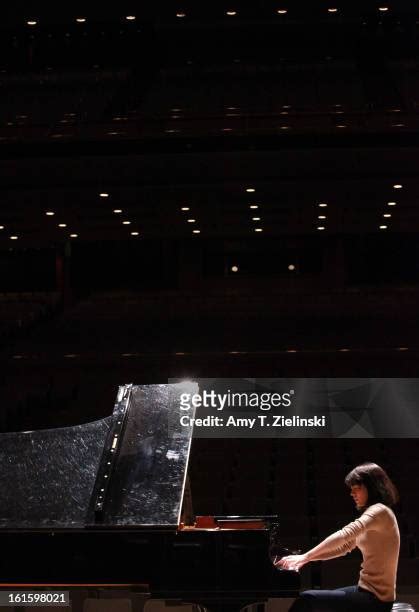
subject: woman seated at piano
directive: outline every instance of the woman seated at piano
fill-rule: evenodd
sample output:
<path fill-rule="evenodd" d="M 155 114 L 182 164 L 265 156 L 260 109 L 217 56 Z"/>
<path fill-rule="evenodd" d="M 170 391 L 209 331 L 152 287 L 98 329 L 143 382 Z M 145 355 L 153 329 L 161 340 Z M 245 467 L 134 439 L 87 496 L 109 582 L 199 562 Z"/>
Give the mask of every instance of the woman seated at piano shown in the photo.
<path fill-rule="evenodd" d="M 290 608 L 290 612 L 357 611 L 386 612 L 391 610 L 396 596 L 396 577 L 400 542 L 400 538 L 397 520 L 391 508 L 398 500 L 397 490 L 385 471 L 375 463 L 365 463 L 354 468 L 345 478 L 345 483 L 350 489 L 350 493 L 360 514 L 358 518 L 326 538 L 320 544 L 303 554 L 285 556 L 275 564 L 283 569 L 299 571 L 304 565 L 312 561 L 323 561 L 345 555 L 357 547 L 361 550 L 363 558 L 358 584 L 331 590 L 311 590 L 301 593 Z"/>

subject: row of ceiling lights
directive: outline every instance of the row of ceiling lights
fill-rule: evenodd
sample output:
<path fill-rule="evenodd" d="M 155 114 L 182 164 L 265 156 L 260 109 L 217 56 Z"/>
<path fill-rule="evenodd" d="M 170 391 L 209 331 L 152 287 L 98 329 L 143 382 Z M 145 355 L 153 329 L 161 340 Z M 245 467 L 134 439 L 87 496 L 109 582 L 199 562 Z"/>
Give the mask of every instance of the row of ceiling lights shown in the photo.
<path fill-rule="evenodd" d="M 225 10 L 225 15 L 229 17 L 233 17 L 238 15 L 238 11 L 234 10 Z M 39 24 L 38 20 L 34 19 L 26 20 L 26 24 L 30 26 L 35 26 Z M 339 13 L 339 8 L 335 7 L 331 7 L 327 8 L 327 13 Z M 289 9 L 281 8 L 276 9 L 276 13 L 282 15 L 287 14 L 288 10 Z M 175 14 L 177 18 L 184 18 L 188 15 L 183 11 L 179 11 Z M 87 19 L 81 16 L 74 19 L 78 23 L 86 23 Z M 131 21 L 136 21 L 136 15 L 127 15 L 124 20 Z M 380 12 L 388 12 L 390 7 L 386 6 L 382 6 L 377 9 Z"/>
<path fill-rule="evenodd" d="M 178 128 L 170 128 L 163 131 L 168 134 L 178 134 L 182 132 L 182 129 Z M 340 123 L 333 126 L 331 126 L 337 129 L 344 129 L 350 127 L 350 124 L 346 123 Z M 402 128 L 407 127 L 407 123 L 391 123 L 391 127 L 396 128 Z M 283 131 L 292 129 L 294 127 L 291 125 L 281 125 L 277 128 Z M 219 130 L 224 133 L 227 132 L 231 132 L 235 131 L 235 128 L 229 127 L 224 127 Z M 108 132 L 108 135 L 119 135 L 124 134 L 121 132 Z M 343 114 L 343 112 L 335 111 L 336 114 Z M 240 128 L 237 129 L 240 131 Z"/>
<path fill-rule="evenodd" d="M 380 224 L 379 227 L 380 230 L 384 230 L 388 229 L 388 225 L 384 223 L 385 224 Z M 391 213 L 385 212 L 387 213 L 383 213 L 383 218 L 388 219 L 392 217 Z M 394 201 L 391 201 L 387 202 L 387 205 L 392 207 L 397 205 L 398 204 Z M 403 186 L 400 184 L 394 184 L 393 187 L 395 189 L 402 189 Z"/>
<path fill-rule="evenodd" d="M 225 116 L 237 117 L 249 113 L 246 109 L 242 113 L 240 107 L 224 106 L 224 112 Z M 79 113 L 64 113 L 64 119 L 59 119 L 58 122 L 64 124 L 77 120 Z M 184 108 L 171 108 L 170 112 L 183 113 L 180 115 L 171 115 L 171 119 L 175 119 L 184 118 L 185 113 L 189 113 L 189 109 L 185 110 Z M 128 121 L 129 117 L 125 115 L 118 115 L 113 117 L 113 121 Z M 25 120 L 31 117 L 27 114 L 16 114 L 14 119 L 21 120 Z M 389 108 L 384 111 L 398 113 L 402 112 L 402 108 Z M 341 109 L 344 105 L 335 103 L 328 105 L 336 109 Z M 292 109 L 292 105 L 288 104 L 285 104 L 280 106 L 283 109 Z M 290 110 L 281 110 L 283 111 L 278 111 L 280 115 L 288 115 Z M 333 110 L 337 114 L 343 114 L 346 112 L 342 110 Z M 11 126 L 15 124 L 12 122 L 7 122 L 6 125 Z M 293 111 L 297 113 L 301 110 L 297 108 Z M 231 110 L 238 111 L 233 113 L 226 111 L 233 111 Z M 348 109 L 352 112 L 351 108 Z"/>
<path fill-rule="evenodd" d="M 107 192 L 100 192 L 99 195 L 102 198 L 109 198 L 110 194 Z M 138 237 L 140 235 L 138 231 L 133 229 L 130 233 L 130 235 L 134 237 Z M 118 208 L 116 208 L 112 210 L 114 214 L 122 214 L 123 210 Z M 123 222 L 122 220 L 122 225 L 127 226 L 131 225 L 131 221 L 129 220 L 124 220 Z"/>
<path fill-rule="evenodd" d="M 225 113 L 226 117 L 241 117 L 248 116 L 241 113 Z M 179 133 L 183 130 L 177 129 L 165 129 L 165 133 Z M 120 135 L 125 134 L 125 132 L 107 131 L 108 135 Z M 406 127 L 406 123 L 392 123 L 391 127 Z M 16 115 L 16 119 L 21 120 L 27 119 L 29 115 Z M 278 128 L 283 130 L 288 129 L 292 129 L 292 126 L 288 125 L 282 125 Z M 127 121 L 129 117 L 115 117 L 113 120 Z M 344 128 L 348 127 L 348 124 L 336 124 L 334 128 Z M 54 138 L 63 137 L 63 134 L 55 133 L 50 136 Z M 59 121 L 60 124 L 70 123 L 69 119 L 64 119 Z M 6 126 L 11 127 L 15 125 L 15 123 L 11 121 L 6 122 Z M 233 130 L 235 129 L 230 127 L 228 128 L 223 128 L 220 130 L 224 132 Z M 289 111 L 280 111 L 279 115 L 288 115 Z M 344 114 L 344 111 L 334 110 L 334 114 Z M 183 116 L 172 116 L 171 119 L 186 118 Z M 391 109 L 391 112 L 401 112 L 401 109 Z M 283 108 L 291 108 L 290 105 L 283 105 Z M 338 107 L 342 105 L 335 104 L 334 107 Z M 16 123 L 16 125 L 24 125 L 22 124 Z M 73 134 L 67 134 L 67 136 L 71 136 Z"/>
<path fill-rule="evenodd" d="M 57 226 L 58 228 L 63 229 L 67 228 L 67 224 L 65 223 L 59 223 Z M 12 235 L 8 237 L 11 240 L 16 240 L 20 239 L 18 235 Z M 46 211 L 46 216 L 50 216 L 51 217 L 55 215 L 55 212 L 51 211 Z M 77 238 L 79 234 L 73 233 L 72 233 L 68 235 L 71 238 Z M 4 230 L 5 226 L 4 225 L 0 225 L 0 230 Z"/>
<path fill-rule="evenodd" d="M 39 21 L 35 19 L 31 19 L 26 21 L 27 26 L 34 26 L 39 25 Z M 87 22 L 87 18 L 83 17 L 79 17 L 75 18 L 76 22 L 81 24 Z M 125 21 L 134 21 L 136 20 L 136 16 L 134 15 L 129 15 L 125 16 Z"/>
<path fill-rule="evenodd" d="M 321 223 L 328 218 L 325 214 L 319 214 L 317 218 Z M 254 194 L 257 190 L 253 187 L 248 187 L 244 190 L 250 194 Z M 258 210 L 260 205 L 253 203 L 248 206 L 253 211 Z M 99 195 L 102 198 L 109 198 L 110 194 L 107 192 L 100 192 Z M 261 222 L 261 216 L 255 216 L 251 218 L 253 222 Z M 183 212 L 189 212 L 191 207 L 182 205 L 181 210 Z M 118 208 L 113 209 L 113 214 L 122 214 L 123 210 Z M 50 217 L 55 216 L 55 211 L 46 211 L 45 215 Z M 67 223 L 60 223 L 56 226 L 64 230 L 67 226 Z M 327 208 L 328 204 L 323 202 L 316 205 L 320 208 Z M 192 224 L 196 222 L 196 219 L 190 217 L 186 219 L 188 223 Z M 258 233 L 263 232 L 263 227 L 255 227 L 254 231 Z M 326 229 L 326 225 L 318 225 L 317 230 L 322 231 Z M 404 186 L 400 184 L 394 184 L 393 189 L 400 189 Z M 127 226 L 132 224 L 130 220 L 125 220 L 121 223 Z M 140 235 L 138 231 L 131 231 L 130 234 L 135 237 Z M 193 234 L 200 234 L 202 230 L 196 229 L 191 230 Z M 397 203 L 393 201 L 389 201 L 387 206 L 396 206 Z M 77 238 L 79 234 L 73 233 L 69 234 L 70 238 Z M 391 218 L 391 213 L 384 213 L 383 218 Z M 9 238 L 16 241 L 19 237 L 17 235 L 13 235 Z M 380 225 L 378 229 L 387 229 L 388 225 Z M 0 225 L 0 230 L 5 230 L 5 225 Z M 290 270 L 294 270 L 294 267 L 289 267 Z"/>
<path fill-rule="evenodd" d="M 55 212 L 50 210 L 45 212 L 45 216 L 51 217 L 55 216 Z M 103 198 L 108 198 L 110 193 L 105 192 L 102 192 L 98 195 Z M 58 228 L 63 229 L 67 228 L 67 223 L 59 223 L 57 226 Z M 130 231 L 131 235 L 135 237 L 139 236 L 139 231 Z M 70 233 L 69 236 L 71 238 L 78 238 L 78 233 Z M 112 211 L 116 214 L 119 214 L 123 212 L 122 209 L 115 209 Z M 121 222 L 124 225 L 131 225 L 131 221 L 125 220 Z M 16 234 L 9 237 L 12 240 L 16 240 L 19 238 Z M 5 229 L 5 226 L 0 226 L 0 230 Z"/>
<path fill-rule="evenodd" d="M 321 352 L 329 351 L 338 352 L 361 352 L 383 350 L 382 347 L 376 348 L 367 347 L 369 348 L 341 348 L 319 349 L 315 349 L 311 348 L 307 349 L 296 349 L 292 348 L 273 351 L 269 351 L 269 354 L 276 353 Z M 37 359 L 37 354 L 17 354 L 11 355 L 11 359 L 19 360 L 22 359 Z M 252 351 L 244 351 L 232 350 L 230 351 L 218 351 L 222 354 L 239 355 L 252 354 Z M 148 356 L 148 353 L 138 352 L 133 353 L 122 353 L 121 356 L 125 358 L 141 356 Z M 386 350 L 391 350 L 403 352 L 405 351 L 409 351 L 409 347 L 402 346 L 383 349 Z M 179 356 L 183 356 L 197 354 L 190 351 L 177 351 L 172 354 Z M 71 359 L 83 356 L 83 353 L 74 354 L 73 352 L 69 354 L 63 354 L 63 357 Z M 263 351 L 258 351 L 258 354 L 263 353 Z M 413 350 L 417 350 L 417 347 L 413 347 Z"/>
<path fill-rule="evenodd" d="M 73 134 L 69 133 L 64 134 L 60 133 L 55 133 L 50 135 L 50 137 L 55 139 L 64 138 L 64 137 L 69 138 L 73 136 Z M 223 127 L 225 128 L 220 128 L 219 132 L 226 133 L 235 132 L 241 133 L 239 128 L 238 130 L 234 128 L 228 127 Z M 127 132 L 119 131 L 107 131 L 107 135 L 112 136 L 125 136 Z M 165 129 L 164 132 L 166 134 L 182 134 L 182 129 L 172 129 Z M 293 126 L 287 125 L 281 125 L 277 128 L 283 132 L 293 129 Z M 391 124 L 391 128 L 404 128 L 408 126 L 404 123 L 399 123 L 395 124 Z M 344 129 L 350 127 L 349 124 L 336 124 L 333 128 L 340 129 Z M 14 137 L 10 136 L 2 136 L 0 139 L 3 140 L 7 140 Z M 14 125 L 11 123 L 6 124 L 9 126 Z"/>
<path fill-rule="evenodd" d="M 318 231 L 324 231 L 326 228 L 325 222 L 327 218 L 327 217 L 324 213 L 326 211 L 319 211 L 323 213 L 321 214 L 317 215 L 317 221 L 315 222 L 319 224 L 316 227 Z M 320 208 L 323 209 L 328 207 L 328 203 L 322 202 L 317 205 L 319 209 Z"/>
<path fill-rule="evenodd" d="M 257 204 L 253 203 L 248 206 L 252 210 L 258 210 L 259 208 L 259 204 Z M 256 192 L 256 189 L 252 187 L 247 187 L 246 190 L 247 193 L 252 194 Z M 259 226 L 254 228 L 254 232 L 258 233 L 262 233 L 263 231 L 263 227 Z M 257 216 L 251 218 L 253 222 L 257 222 L 261 221 L 261 217 Z"/>
<path fill-rule="evenodd" d="M 55 216 L 55 212 L 53 211 L 46 211 L 46 216 L 50 217 Z M 67 228 L 67 224 L 65 223 L 60 223 L 56 226 L 63 229 L 66 228 Z M 79 235 L 75 233 L 71 233 L 70 235 L 69 233 L 70 238 L 77 238 L 78 236 Z"/>
<path fill-rule="evenodd" d="M 316 227 L 317 231 L 322 231 L 326 230 L 326 226 L 325 221 L 328 217 L 323 213 L 326 211 L 319 211 L 323 214 L 318 214 L 316 223 L 320 223 Z M 328 203 L 322 202 L 316 205 L 319 208 L 324 209 L 328 207 Z M 247 193 L 255 193 L 256 189 L 252 187 L 249 187 L 245 189 Z M 403 186 L 400 184 L 394 184 L 392 189 L 402 189 Z M 251 204 L 250 207 L 252 209 L 258 209 L 260 205 L 256 204 Z M 397 203 L 393 201 L 387 202 L 388 206 L 396 206 Z M 379 226 L 379 229 L 384 230 L 388 228 L 388 226 L 383 224 Z M 383 216 L 385 218 L 391 218 L 391 213 L 384 213 Z M 264 228 L 255 228 L 254 232 L 262 232 Z M 261 221 L 260 217 L 253 217 L 252 220 L 255 221 Z"/>
<path fill-rule="evenodd" d="M 189 213 L 190 209 L 190 207 L 185 205 L 181 207 L 181 211 L 184 212 Z M 193 224 L 196 223 L 196 219 L 192 218 L 194 217 L 190 217 L 186 219 L 187 223 Z M 193 234 L 200 234 L 201 232 L 201 230 L 197 228 L 194 228 L 192 231 Z"/>

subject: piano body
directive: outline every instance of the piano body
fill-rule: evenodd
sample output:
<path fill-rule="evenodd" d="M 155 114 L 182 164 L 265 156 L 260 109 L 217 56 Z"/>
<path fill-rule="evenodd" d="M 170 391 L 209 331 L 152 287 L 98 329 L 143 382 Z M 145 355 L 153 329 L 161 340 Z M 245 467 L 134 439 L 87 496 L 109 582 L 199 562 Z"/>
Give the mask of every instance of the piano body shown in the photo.
<path fill-rule="evenodd" d="M 15 590 L 21 585 L 67 587 L 71 585 L 135 585 L 153 598 L 195 603 L 213 610 L 237 610 L 245 605 L 263 601 L 270 597 L 293 597 L 299 589 L 299 574 L 275 569 L 270 556 L 278 553 L 272 540 L 272 517 L 199 518 L 191 517 L 187 502 L 187 471 L 193 429 L 179 425 L 180 393 L 198 391 L 195 383 L 174 384 L 137 386 L 120 386 L 112 415 L 98 421 L 72 427 L 26 432 L 0 434 L 0 587 Z"/>

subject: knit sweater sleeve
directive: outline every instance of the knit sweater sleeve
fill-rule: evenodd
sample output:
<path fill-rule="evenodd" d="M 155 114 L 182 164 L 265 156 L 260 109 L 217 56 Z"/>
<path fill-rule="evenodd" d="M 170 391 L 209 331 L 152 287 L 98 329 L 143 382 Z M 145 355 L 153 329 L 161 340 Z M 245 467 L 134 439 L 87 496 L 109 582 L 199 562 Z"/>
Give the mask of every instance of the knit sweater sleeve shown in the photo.
<path fill-rule="evenodd" d="M 310 561 L 325 560 L 345 555 L 351 551 L 356 547 L 356 540 L 359 535 L 366 531 L 373 529 L 379 519 L 380 513 L 380 509 L 375 508 L 368 508 L 360 517 L 329 536 L 314 548 L 308 551 L 307 555 Z"/>

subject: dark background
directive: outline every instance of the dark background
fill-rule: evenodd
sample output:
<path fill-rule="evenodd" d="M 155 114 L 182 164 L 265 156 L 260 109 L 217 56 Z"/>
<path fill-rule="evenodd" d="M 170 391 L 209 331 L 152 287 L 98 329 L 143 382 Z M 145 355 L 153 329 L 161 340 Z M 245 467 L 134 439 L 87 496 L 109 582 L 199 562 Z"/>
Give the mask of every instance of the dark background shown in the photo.
<path fill-rule="evenodd" d="M 119 2 L 109 7 L 102 3 L 13 2 L 2 10 L 0 35 L 0 430 L 9 432 L 85 423 L 111 414 L 118 384 L 162 383 L 176 377 L 416 377 L 419 363 L 418 299 L 419 293 L 419 8 L 413 0 L 379 4 L 371 0 L 331 3 L 311 0 L 234 2 L 173 0 L 148 3 Z M 411 590 L 418 586 L 417 496 L 411 486 L 418 459 L 417 441 L 334 440 L 194 440 L 191 467 L 196 513 L 281 513 L 283 541 L 305 548 L 346 522 L 350 506 L 341 479 L 355 463 L 370 459 L 383 464 L 401 487 L 402 503 L 398 510 L 402 532 L 401 583 Z M 326 579 L 316 567 L 308 580 L 315 586 L 347 583 L 358 560 L 329 565 Z"/>

